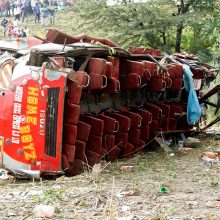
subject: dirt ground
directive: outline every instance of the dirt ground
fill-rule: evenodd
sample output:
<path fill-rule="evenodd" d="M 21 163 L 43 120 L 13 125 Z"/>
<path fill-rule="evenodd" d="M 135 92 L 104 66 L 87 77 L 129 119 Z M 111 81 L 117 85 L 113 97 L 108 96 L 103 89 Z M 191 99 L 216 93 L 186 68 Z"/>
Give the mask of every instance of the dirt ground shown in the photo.
<path fill-rule="evenodd" d="M 168 219 L 220 219 L 220 162 L 212 165 L 205 165 L 200 156 L 205 149 L 212 150 L 220 147 L 220 141 L 215 139 L 216 136 L 202 136 L 200 148 L 194 148 L 190 151 L 182 151 L 174 150 L 174 155 L 167 154 L 163 152 L 151 152 L 136 156 L 126 160 L 121 160 L 115 163 L 102 165 L 102 167 L 96 166 L 93 172 L 87 172 L 77 176 L 69 178 L 62 176 L 55 180 L 44 180 L 40 181 L 24 180 L 0 180 L 0 219 L 25 220 L 36 219 L 33 214 L 33 210 L 36 205 L 43 204 L 48 204 L 55 207 L 55 213 L 53 219 L 73 219 L 77 220 L 86 219 L 126 220 L 153 219 L 157 220 Z M 120 172 L 120 167 L 126 163 L 135 167 L 132 172 Z M 159 191 L 164 186 L 168 191 L 164 193 Z"/>

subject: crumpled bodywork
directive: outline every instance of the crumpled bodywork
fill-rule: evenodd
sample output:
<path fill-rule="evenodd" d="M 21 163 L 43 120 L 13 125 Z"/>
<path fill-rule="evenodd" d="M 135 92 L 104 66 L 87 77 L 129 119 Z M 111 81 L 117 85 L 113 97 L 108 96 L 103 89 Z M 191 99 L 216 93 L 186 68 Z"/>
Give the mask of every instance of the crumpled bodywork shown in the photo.
<path fill-rule="evenodd" d="M 17 176 L 38 178 L 42 175 L 64 173 L 69 176 L 77 175 L 84 170 L 84 165 L 91 167 L 103 158 L 109 161 L 113 161 L 119 158 L 125 158 L 140 152 L 160 134 L 167 135 L 172 132 L 177 133 L 192 131 L 193 126 L 187 124 L 187 100 L 189 94 L 183 85 L 183 65 L 187 65 L 192 73 L 192 86 L 195 90 L 196 97 L 206 84 L 214 80 L 218 74 L 218 70 L 211 66 L 200 62 L 197 58 L 192 55 L 176 54 L 172 56 L 162 56 L 160 50 L 140 47 L 131 47 L 127 52 L 109 39 L 93 37 L 86 35 L 71 36 L 54 29 L 50 29 L 46 37 L 30 47 L 14 47 L 10 45 L 0 46 L 4 50 L 10 51 L 12 55 L 5 53 L 0 58 L 0 136 L 1 162 L 2 166 L 13 172 Z M 218 91 L 215 89 L 199 99 L 200 103 L 204 102 L 215 105 L 207 102 L 207 98 Z"/>
<path fill-rule="evenodd" d="M 7 40 L 0 40 L 0 48 L 4 50 L 13 51 L 15 51 L 23 49 L 30 49 L 30 47 L 44 43 L 43 42 L 43 41 L 37 38 L 31 37 L 27 37 L 29 38 L 19 38 Z"/>
<path fill-rule="evenodd" d="M 63 105 L 65 92 L 66 80 L 67 77 L 65 73 L 54 71 L 53 72 L 54 77 L 46 77 L 52 74 L 50 70 L 39 68 L 32 69 L 30 66 L 25 66 L 23 63 L 23 68 L 18 69 L 14 68 L 13 74 L 15 79 L 11 80 L 7 88 L 1 88 L 0 105 L 0 136 L 1 158 L 1 162 L 4 168 L 8 169 L 16 175 L 38 177 L 43 173 L 52 174 L 62 173 L 61 161 L 62 135 Z M 20 72 L 24 69 L 23 74 Z"/>

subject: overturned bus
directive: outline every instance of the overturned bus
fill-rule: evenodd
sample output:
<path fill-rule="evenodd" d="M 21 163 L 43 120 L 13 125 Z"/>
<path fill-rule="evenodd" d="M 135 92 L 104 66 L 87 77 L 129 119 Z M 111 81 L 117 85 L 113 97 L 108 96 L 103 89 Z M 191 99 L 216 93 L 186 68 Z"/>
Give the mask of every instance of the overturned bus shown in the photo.
<path fill-rule="evenodd" d="M 199 120 L 201 113 L 199 105 L 205 103 L 215 107 L 218 111 L 219 105 L 208 101 L 209 97 L 217 93 L 220 97 L 220 85 L 217 85 L 206 94 L 198 97 L 204 86 L 214 80 L 218 74 L 218 70 L 211 66 L 200 62 L 197 57 L 191 55 L 175 54 L 171 56 L 162 54 L 160 50 L 137 47 L 132 47 L 125 51 L 113 42 L 103 38 L 95 38 L 87 35 L 71 36 L 54 29 L 50 29 L 45 39 L 33 38 L 25 41 L 30 43 L 18 44 L 18 40 L 9 42 L 4 41 L 0 43 L 2 53 L 0 58 L 0 135 L 1 165 L 19 177 L 34 177 L 38 178 L 43 175 L 65 174 L 71 176 L 81 173 L 85 167 L 91 167 L 102 160 L 112 161 L 134 155 L 156 145 L 155 137 L 172 133 L 190 132 Z M 220 119 L 217 117 L 210 125 L 217 123 Z M 209 125 L 199 130 L 206 129 Z"/>

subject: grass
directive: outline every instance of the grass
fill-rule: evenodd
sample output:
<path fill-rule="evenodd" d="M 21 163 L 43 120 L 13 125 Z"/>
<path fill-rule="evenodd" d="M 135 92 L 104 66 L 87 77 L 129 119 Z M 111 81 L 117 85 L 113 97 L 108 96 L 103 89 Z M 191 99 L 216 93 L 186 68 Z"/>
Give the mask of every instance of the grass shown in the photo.
<path fill-rule="evenodd" d="M 69 34 L 71 34 L 75 35 L 81 33 L 80 28 L 81 27 L 77 27 L 77 21 L 75 15 L 74 17 L 74 13 L 71 13 L 72 9 L 71 7 L 67 7 L 65 10 L 56 12 L 55 23 L 52 25 L 49 24 L 48 26 L 44 27 L 37 23 L 35 25 L 34 20 L 34 16 L 32 15 L 29 17 L 28 22 L 21 23 L 20 21 L 19 25 L 18 25 L 20 29 L 27 27 L 29 31 L 29 36 L 34 36 L 36 35 L 40 37 L 45 37 L 46 32 L 47 34 L 47 29 L 53 27 L 65 32 Z M 0 34 L 0 38 L 4 38 L 2 31 Z M 14 19 L 14 17 L 10 17 L 9 19 L 13 21 Z"/>
<path fill-rule="evenodd" d="M 219 165 L 215 164 L 211 167 L 206 167 L 200 159 L 200 155 L 207 146 L 212 145 L 213 150 L 219 143 L 206 137 L 200 137 L 202 141 L 200 148 L 185 152 L 184 154 L 180 152 L 175 152 L 173 157 L 166 157 L 162 154 L 157 152 L 140 155 L 125 160 L 121 160 L 114 163 L 101 166 L 94 171 L 88 172 L 71 178 L 61 177 L 56 181 L 52 181 L 44 180 L 42 185 L 43 193 L 34 198 L 30 197 L 26 204 L 30 213 L 32 206 L 39 204 L 50 204 L 55 206 L 57 210 L 54 219 L 88 219 L 95 220 L 129 218 L 145 220 L 162 219 L 189 219 L 201 217 L 199 219 L 215 219 L 218 214 L 218 210 L 215 206 L 219 203 L 216 199 L 218 194 L 219 180 Z M 19 182 L 19 184 L 10 183 L 1 188 L 0 192 L 2 196 L 0 200 L 0 206 L 4 204 L 4 197 L 15 190 L 30 190 L 34 186 L 41 186 L 41 182 Z M 4 210 L 0 209 L 0 214 L 4 217 L 11 209 L 18 210 L 18 219 L 22 219 L 22 216 L 27 216 L 27 211 L 19 209 L 15 204 L 14 200 L 25 202 L 20 195 L 15 194 L 12 203 L 8 202 Z M 125 164 L 129 164 L 135 167 L 133 172 L 121 172 L 119 167 Z M 168 187 L 168 193 L 160 193 L 160 187 Z"/>

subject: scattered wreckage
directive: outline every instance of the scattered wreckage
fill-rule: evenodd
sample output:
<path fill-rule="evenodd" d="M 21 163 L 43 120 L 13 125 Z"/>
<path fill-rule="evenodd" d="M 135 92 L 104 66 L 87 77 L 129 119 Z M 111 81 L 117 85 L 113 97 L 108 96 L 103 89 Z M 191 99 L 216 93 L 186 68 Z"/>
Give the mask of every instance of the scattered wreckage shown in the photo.
<path fill-rule="evenodd" d="M 106 38 L 95 38 L 85 35 L 73 37 L 54 29 L 50 29 L 46 35 L 46 39 L 30 38 L 7 41 L 0 41 L 1 54 L 0 93 L 0 131 L 1 165 L 17 176 L 38 178 L 42 175 L 48 175 L 65 174 L 71 176 L 81 173 L 85 165 L 91 167 L 102 159 L 109 161 L 129 157 L 134 154 L 142 152 L 152 144 L 155 137 L 161 133 L 185 132 L 192 131 L 194 125 L 198 122 L 200 115 L 199 103 L 205 103 L 214 106 L 218 110 L 220 104 L 209 103 L 208 98 L 217 93 L 220 101 L 220 84 L 198 99 L 197 96 L 206 84 L 214 80 L 218 74 L 218 70 L 211 66 L 200 62 L 195 56 L 179 54 L 170 55 L 162 55 L 160 50 L 137 47 L 131 47 L 127 52 Z M 211 124 L 217 123 L 220 119 L 218 116 Z"/>

